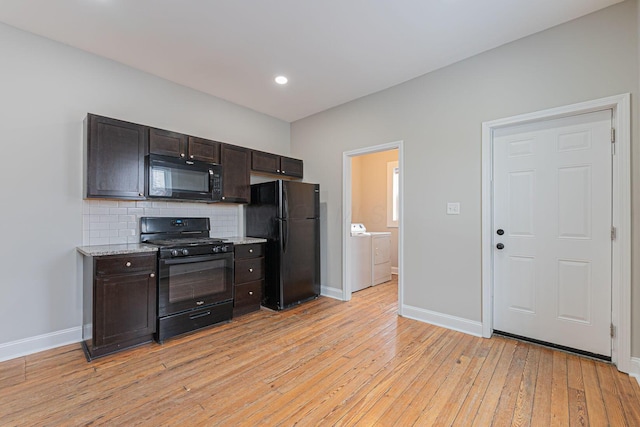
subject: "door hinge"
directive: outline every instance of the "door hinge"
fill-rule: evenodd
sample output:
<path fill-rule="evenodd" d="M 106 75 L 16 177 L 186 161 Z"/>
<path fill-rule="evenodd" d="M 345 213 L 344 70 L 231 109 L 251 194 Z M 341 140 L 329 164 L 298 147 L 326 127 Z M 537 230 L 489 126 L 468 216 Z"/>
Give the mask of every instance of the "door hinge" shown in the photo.
<path fill-rule="evenodd" d="M 616 227 L 613 227 L 612 225 L 611 230 L 611 240 L 615 240 L 616 238 Z"/>
<path fill-rule="evenodd" d="M 611 139 L 612 155 L 615 155 L 615 128 L 611 128 Z"/>
<path fill-rule="evenodd" d="M 610 334 L 611 338 L 615 337 L 615 327 L 612 322 L 610 325 Z"/>

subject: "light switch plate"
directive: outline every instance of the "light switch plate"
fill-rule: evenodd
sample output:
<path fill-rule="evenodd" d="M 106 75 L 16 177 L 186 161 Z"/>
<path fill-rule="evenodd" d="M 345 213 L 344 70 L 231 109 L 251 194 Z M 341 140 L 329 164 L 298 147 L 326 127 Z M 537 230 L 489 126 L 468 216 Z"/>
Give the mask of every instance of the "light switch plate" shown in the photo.
<path fill-rule="evenodd" d="M 460 203 L 458 202 L 448 202 L 447 205 L 447 214 L 450 215 L 459 215 L 460 213 Z"/>

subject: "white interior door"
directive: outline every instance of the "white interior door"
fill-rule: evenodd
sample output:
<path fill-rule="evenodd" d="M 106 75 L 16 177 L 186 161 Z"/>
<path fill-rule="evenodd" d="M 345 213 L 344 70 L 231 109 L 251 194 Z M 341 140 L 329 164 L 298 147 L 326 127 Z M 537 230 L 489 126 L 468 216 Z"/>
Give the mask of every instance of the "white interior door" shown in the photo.
<path fill-rule="evenodd" d="M 494 132 L 493 159 L 494 329 L 513 334 L 605 356 L 611 356 L 611 267 L 612 147 L 611 140 L 612 110 L 596 112 L 500 129 Z"/>

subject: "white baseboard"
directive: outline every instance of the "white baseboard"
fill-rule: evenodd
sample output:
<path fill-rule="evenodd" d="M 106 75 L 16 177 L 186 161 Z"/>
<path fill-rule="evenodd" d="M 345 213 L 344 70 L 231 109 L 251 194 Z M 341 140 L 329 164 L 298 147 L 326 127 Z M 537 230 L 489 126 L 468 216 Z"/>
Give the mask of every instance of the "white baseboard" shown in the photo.
<path fill-rule="evenodd" d="M 639 384 L 640 386 L 640 358 L 631 357 L 631 361 L 630 366 L 631 368 L 629 374 L 632 378 L 633 376 Z"/>
<path fill-rule="evenodd" d="M 391 267 L 391 274 L 399 275 L 398 274 L 398 267 Z"/>
<path fill-rule="evenodd" d="M 335 288 L 326 286 L 322 286 L 321 289 L 321 295 L 324 296 L 340 300 L 343 300 L 343 293 L 342 289 Z"/>
<path fill-rule="evenodd" d="M 0 345 L 0 362 L 31 354 L 61 346 L 79 342 L 82 340 L 82 327 L 75 327 L 68 329 L 5 343 Z"/>
<path fill-rule="evenodd" d="M 466 319 L 457 317 L 407 305 L 403 305 L 402 310 L 402 316 L 427 323 L 461 332 L 475 336 L 482 337 L 482 323 L 477 321 L 473 321 Z"/>

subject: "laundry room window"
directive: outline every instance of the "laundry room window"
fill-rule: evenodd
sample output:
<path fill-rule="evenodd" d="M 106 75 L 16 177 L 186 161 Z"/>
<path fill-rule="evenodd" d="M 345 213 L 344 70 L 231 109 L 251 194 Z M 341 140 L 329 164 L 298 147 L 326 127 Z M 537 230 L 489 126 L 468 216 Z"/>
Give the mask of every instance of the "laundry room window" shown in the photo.
<path fill-rule="evenodd" d="M 398 161 L 387 162 L 387 227 L 398 227 L 399 213 L 399 170 Z"/>

